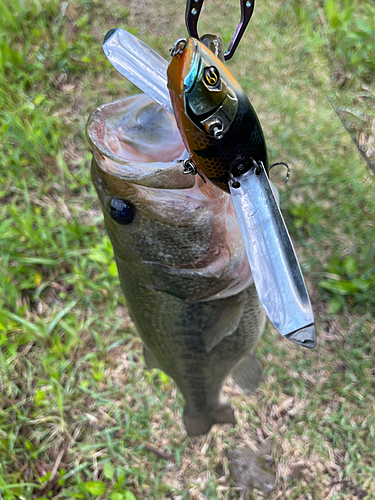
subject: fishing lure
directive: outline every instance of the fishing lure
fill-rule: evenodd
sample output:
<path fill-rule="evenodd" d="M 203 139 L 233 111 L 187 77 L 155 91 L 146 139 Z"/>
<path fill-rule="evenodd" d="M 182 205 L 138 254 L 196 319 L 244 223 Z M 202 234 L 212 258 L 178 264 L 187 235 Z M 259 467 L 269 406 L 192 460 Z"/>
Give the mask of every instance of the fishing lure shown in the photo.
<path fill-rule="evenodd" d="M 268 171 L 279 162 L 268 167 L 267 151 L 263 133 L 257 116 L 245 93 L 223 63 L 232 57 L 254 9 L 254 0 L 240 0 L 241 10 L 241 19 L 227 52 L 223 53 L 220 39 L 209 34 L 199 38 L 197 27 L 198 19 L 204 0 L 187 0 L 186 15 L 186 24 L 190 39 L 177 39 L 171 52 L 172 60 L 169 64 L 140 40 L 121 29 L 112 30 L 106 36 L 103 48 L 108 58 L 118 70 L 169 112 L 174 115 L 189 156 L 183 160 L 184 174 L 199 174 L 226 192 L 231 194 L 258 295 L 268 317 L 282 335 L 292 341 L 307 348 L 313 348 L 316 344 L 316 333 L 313 314 L 308 294 L 295 252 L 268 178 Z"/>
<path fill-rule="evenodd" d="M 215 54 L 195 38 L 177 40 L 172 50 L 173 56 L 167 71 L 168 86 L 177 124 L 192 164 L 209 180 L 225 191 L 229 193 L 229 180 L 248 171 L 253 165 L 253 160 L 262 162 L 267 171 L 268 163 L 266 145 L 262 129 L 254 109 L 237 81 Z"/>

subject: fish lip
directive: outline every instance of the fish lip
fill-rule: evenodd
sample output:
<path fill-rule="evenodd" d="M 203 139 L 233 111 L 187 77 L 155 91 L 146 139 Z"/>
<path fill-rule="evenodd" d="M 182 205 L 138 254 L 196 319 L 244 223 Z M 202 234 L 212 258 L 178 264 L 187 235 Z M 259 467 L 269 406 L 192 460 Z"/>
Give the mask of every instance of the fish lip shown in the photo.
<path fill-rule="evenodd" d="M 285 335 L 285 338 L 297 344 L 310 349 L 315 348 L 317 341 L 317 336 L 314 322 L 310 324 L 299 329 Z"/>

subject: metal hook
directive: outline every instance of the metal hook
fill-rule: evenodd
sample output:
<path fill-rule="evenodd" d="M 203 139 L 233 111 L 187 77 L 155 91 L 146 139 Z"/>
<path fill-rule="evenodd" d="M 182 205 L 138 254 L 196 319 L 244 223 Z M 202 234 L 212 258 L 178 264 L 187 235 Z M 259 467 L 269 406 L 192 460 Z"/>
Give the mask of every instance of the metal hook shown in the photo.
<path fill-rule="evenodd" d="M 273 164 L 269 167 L 269 170 L 276 166 L 281 165 L 285 166 L 287 168 L 287 172 L 285 180 L 285 185 L 288 182 L 291 170 L 288 164 L 284 162 L 277 162 Z"/>
<path fill-rule="evenodd" d="M 240 22 L 236 30 L 228 49 L 224 54 L 224 59 L 229 60 L 233 55 L 241 39 L 253 13 L 255 0 L 240 0 L 241 10 L 241 17 Z M 186 27 L 190 36 L 199 40 L 197 28 L 198 19 L 201 11 L 204 0 L 187 0 L 185 16 Z"/>

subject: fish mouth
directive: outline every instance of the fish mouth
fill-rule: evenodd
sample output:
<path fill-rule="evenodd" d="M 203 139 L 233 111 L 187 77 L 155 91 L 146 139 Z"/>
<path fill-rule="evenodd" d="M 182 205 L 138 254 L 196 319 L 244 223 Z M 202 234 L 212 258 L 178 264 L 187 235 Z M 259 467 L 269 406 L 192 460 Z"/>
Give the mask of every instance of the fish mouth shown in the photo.
<path fill-rule="evenodd" d="M 195 183 L 195 177 L 188 175 L 182 175 L 182 165 L 174 160 L 183 157 L 185 148 L 173 117 L 146 95 L 142 94 L 125 98 L 102 106 L 93 112 L 88 121 L 86 132 L 87 138 L 97 162 L 101 169 L 109 174 L 138 185 L 163 189 L 185 189 L 192 188 Z"/>

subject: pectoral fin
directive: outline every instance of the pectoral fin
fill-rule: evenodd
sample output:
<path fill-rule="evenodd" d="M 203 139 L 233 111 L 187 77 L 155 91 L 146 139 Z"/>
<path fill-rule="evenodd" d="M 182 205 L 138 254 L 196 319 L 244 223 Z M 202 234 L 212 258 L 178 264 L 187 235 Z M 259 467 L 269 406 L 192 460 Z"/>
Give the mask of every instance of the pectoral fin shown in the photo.
<path fill-rule="evenodd" d="M 260 362 L 256 357 L 254 353 L 248 353 L 239 362 L 234 369 L 232 373 L 232 377 L 245 393 L 250 393 L 255 391 L 258 387 L 262 381 L 263 377 L 263 368 Z"/>
<path fill-rule="evenodd" d="M 223 338 L 232 334 L 237 329 L 243 313 L 245 304 L 245 298 L 241 293 L 241 296 L 235 296 L 221 301 L 211 313 L 206 323 L 206 327 L 203 334 L 203 338 L 207 352 L 210 352 Z"/>

